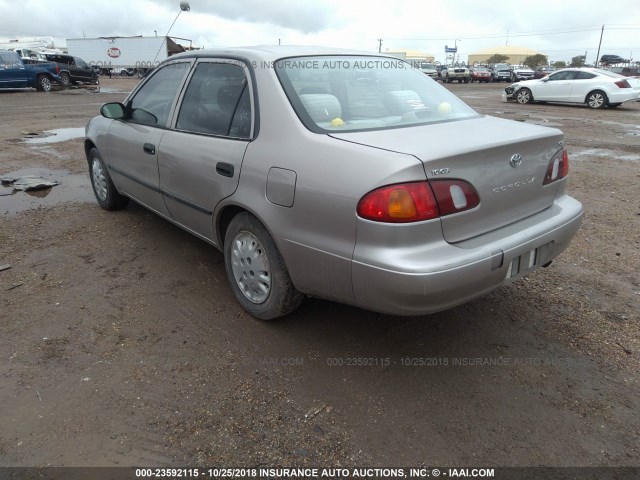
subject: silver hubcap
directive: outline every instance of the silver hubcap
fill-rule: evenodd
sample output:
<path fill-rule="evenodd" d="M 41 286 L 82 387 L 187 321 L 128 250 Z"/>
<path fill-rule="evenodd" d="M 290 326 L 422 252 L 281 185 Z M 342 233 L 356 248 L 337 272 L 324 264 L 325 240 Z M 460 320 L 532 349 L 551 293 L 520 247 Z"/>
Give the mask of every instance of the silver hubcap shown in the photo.
<path fill-rule="evenodd" d="M 94 190 L 96 194 L 101 201 L 106 201 L 107 197 L 107 184 L 105 175 L 102 166 L 100 162 L 96 157 L 92 161 L 92 172 L 93 184 Z"/>
<path fill-rule="evenodd" d="M 50 81 L 47 77 L 43 77 L 41 80 L 41 85 L 43 90 L 45 91 L 49 91 L 51 87 L 51 85 Z"/>
<path fill-rule="evenodd" d="M 271 277 L 269 265 L 269 261 L 264 248 L 256 236 L 249 232 L 245 231 L 241 231 L 233 238 L 231 264 L 234 277 L 239 288 L 246 298 L 253 303 L 258 304 L 265 302 L 269 295 L 271 288 Z"/>
<path fill-rule="evenodd" d="M 528 103 L 529 99 L 529 93 L 526 91 L 522 91 L 518 93 L 517 98 L 519 103 L 523 104 Z"/>
<path fill-rule="evenodd" d="M 589 101 L 589 105 L 593 108 L 598 108 L 602 106 L 604 102 L 604 98 L 602 94 L 597 93 L 592 95 L 591 94 Z"/>

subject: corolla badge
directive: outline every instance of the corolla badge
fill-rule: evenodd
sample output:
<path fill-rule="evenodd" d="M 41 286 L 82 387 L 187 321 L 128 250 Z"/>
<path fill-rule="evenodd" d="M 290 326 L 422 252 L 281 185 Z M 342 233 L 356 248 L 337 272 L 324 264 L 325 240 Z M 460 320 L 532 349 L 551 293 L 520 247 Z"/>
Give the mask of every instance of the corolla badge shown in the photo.
<path fill-rule="evenodd" d="M 514 168 L 515 168 L 521 165 L 522 161 L 522 156 L 519 154 L 513 154 L 510 160 L 510 165 Z"/>

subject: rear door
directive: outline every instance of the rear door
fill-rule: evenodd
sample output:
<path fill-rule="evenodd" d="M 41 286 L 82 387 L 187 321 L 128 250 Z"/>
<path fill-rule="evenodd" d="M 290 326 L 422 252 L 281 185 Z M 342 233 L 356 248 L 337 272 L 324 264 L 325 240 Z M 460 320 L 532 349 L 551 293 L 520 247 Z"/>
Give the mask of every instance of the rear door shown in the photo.
<path fill-rule="evenodd" d="M 162 138 L 165 132 L 180 89 L 191 65 L 191 61 L 178 61 L 166 65 L 158 69 L 153 74 L 127 102 L 126 106 L 127 112 L 126 120 L 114 120 L 109 128 L 107 157 L 108 167 L 118 188 L 149 208 L 168 217 L 168 212 L 161 193 L 158 171 L 157 152 Z"/>
<path fill-rule="evenodd" d="M 242 161 L 252 133 L 254 115 L 252 105 L 252 85 L 248 69 L 243 63 L 234 60 L 216 59 L 204 59 L 197 63 L 174 115 L 173 128 L 165 133 L 160 144 L 159 161 L 160 185 L 168 209 L 174 220 L 191 231 L 205 238 L 213 240 L 213 229 L 212 214 L 218 202 L 233 193 L 237 188 Z"/>

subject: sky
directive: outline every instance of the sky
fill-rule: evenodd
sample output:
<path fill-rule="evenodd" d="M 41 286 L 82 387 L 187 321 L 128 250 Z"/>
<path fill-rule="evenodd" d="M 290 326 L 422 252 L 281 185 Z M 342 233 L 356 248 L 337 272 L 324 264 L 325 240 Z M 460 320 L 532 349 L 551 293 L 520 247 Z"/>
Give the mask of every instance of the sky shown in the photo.
<path fill-rule="evenodd" d="M 594 63 L 603 24 L 604 30 L 600 54 L 614 54 L 640 61 L 640 8 L 637 0 L 616 0 L 609 9 L 599 0 L 539 0 L 524 2 L 476 0 L 191 0 L 189 12 L 181 12 L 169 35 L 191 39 L 197 47 L 219 47 L 282 43 L 351 48 L 377 52 L 382 38 L 381 50 L 416 49 L 434 55 L 438 61 L 445 61 L 444 46 L 458 46 L 459 61 L 466 61 L 468 55 L 485 48 L 507 45 L 527 47 L 548 55 L 550 61 L 565 60 L 587 53 L 587 63 Z M 180 11 L 180 0 L 19 0 L 0 0 L 0 39 L 46 36 L 54 37 L 57 46 L 64 47 L 66 38 L 144 35 L 165 34 Z"/>

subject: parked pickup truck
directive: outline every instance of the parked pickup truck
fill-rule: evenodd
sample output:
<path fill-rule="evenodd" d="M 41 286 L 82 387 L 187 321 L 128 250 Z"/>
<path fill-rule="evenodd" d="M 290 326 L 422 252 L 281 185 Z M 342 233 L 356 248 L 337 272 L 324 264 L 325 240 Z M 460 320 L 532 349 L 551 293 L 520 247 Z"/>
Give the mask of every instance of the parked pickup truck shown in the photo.
<path fill-rule="evenodd" d="M 99 84 L 98 74 L 80 57 L 64 54 L 47 54 L 44 55 L 48 61 L 56 63 L 58 67 L 61 83 L 64 87 L 68 87 L 73 84 L 80 83 Z"/>
<path fill-rule="evenodd" d="M 54 82 L 60 84 L 59 69 L 55 63 L 45 63 L 25 64 L 17 53 L 13 51 L 0 50 L 0 88 L 26 88 L 30 87 L 42 91 L 50 91 Z"/>
<path fill-rule="evenodd" d="M 468 68 L 463 66 L 447 66 L 442 69 L 441 73 L 441 77 L 443 82 L 450 83 L 455 80 L 459 83 L 468 83 L 471 78 L 471 74 Z"/>

